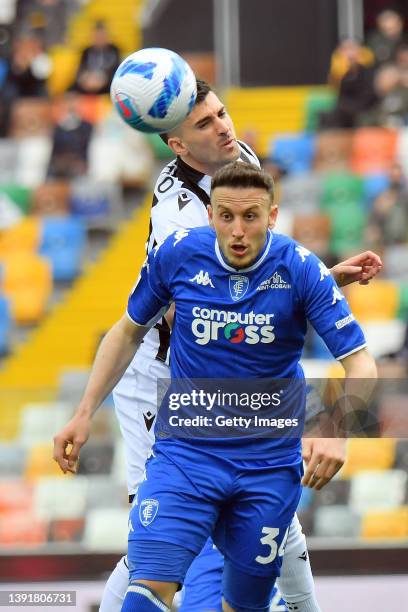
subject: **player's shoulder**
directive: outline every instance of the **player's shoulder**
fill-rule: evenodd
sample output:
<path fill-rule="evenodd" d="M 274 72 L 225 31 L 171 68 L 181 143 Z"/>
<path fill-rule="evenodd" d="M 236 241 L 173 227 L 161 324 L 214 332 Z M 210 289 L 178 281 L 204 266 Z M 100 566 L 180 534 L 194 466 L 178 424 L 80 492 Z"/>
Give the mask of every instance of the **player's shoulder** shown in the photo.
<path fill-rule="evenodd" d="M 251 148 L 251 147 L 242 141 L 241 140 L 237 140 L 238 145 L 240 149 L 240 159 L 243 161 L 257 165 L 259 168 L 260 164 L 260 163 L 258 158 L 256 154 Z"/>
<path fill-rule="evenodd" d="M 208 227 L 200 227 L 185 229 L 186 228 L 179 229 L 170 234 L 164 241 L 160 247 L 164 251 L 172 253 L 172 257 L 182 259 L 188 256 L 195 254 L 196 252 L 201 253 L 209 246 L 213 247 L 215 239 L 215 232 L 211 227 L 207 226 Z"/>
<path fill-rule="evenodd" d="M 273 232 L 272 251 L 273 256 L 278 256 L 292 266 L 296 267 L 300 266 L 304 267 L 304 264 L 306 264 L 319 261 L 316 255 L 311 251 L 291 237 L 283 234 Z"/>

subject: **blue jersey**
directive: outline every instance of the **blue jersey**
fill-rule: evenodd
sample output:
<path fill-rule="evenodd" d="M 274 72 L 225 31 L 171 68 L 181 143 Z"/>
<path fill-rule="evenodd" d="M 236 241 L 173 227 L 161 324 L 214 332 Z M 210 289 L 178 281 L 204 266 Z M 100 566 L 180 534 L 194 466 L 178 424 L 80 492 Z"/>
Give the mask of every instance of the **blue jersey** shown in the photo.
<path fill-rule="evenodd" d="M 290 238 L 268 231 L 265 243 L 255 262 L 247 268 L 238 270 L 231 267 L 223 256 L 212 228 L 205 227 L 175 232 L 151 252 L 142 269 L 141 275 L 128 301 L 128 316 L 139 325 L 152 325 L 163 313 L 171 302 L 175 302 L 176 312 L 171 339 L 171 378 L 193 379 L 198 378 L 251 378 L 298 379 L 304 376 L 299 362 L 303 347 L 308 319 L 324 340 L 335 358 L 340 359 L 364 347 L 365 339 L 361 329 L 355 320 L 344 297 L 324 264 L 313 254 Z M 268 447 L 295 446 L 294 440 L 269 440 Z"/>

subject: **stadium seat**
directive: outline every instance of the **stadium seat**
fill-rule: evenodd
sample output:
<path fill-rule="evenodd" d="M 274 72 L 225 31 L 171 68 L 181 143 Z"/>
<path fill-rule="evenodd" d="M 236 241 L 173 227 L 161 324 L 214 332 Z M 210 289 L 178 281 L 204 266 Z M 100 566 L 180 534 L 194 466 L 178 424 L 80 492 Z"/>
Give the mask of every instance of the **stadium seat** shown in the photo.
<path fill-rule="evenodd" d="M 80 542 L 82 538 L 85 522 L 85 518 L 80 518 L 78 519 L 61 519 L 51 520 L 49 524 L 48 535 L 48 540 L 52 542 Z"/>
<path fill-rule="evenodd" d="M 408 506 L 401 506 L 395 509 L 380 511 L 369 511 L 363 516 L 361 530 L 361 537 L 365 539 L 376 539 L 383 538 L 388 540 L 393 539 L 404 539 L 408 538 Z"/>
<path fill-rule="evenodd" d="M 371 209 L 373 203 L 376 198 L 384 191 L 389 187 L 389 179 L 388 175 L 383 173 L 384 174 L 370 174 L 363 177 L 364 185 L 364 194 L 365 204 L 367 209 Z"/>
<path fill-rule="evenodd" d="M 75 404 L 79 402 L 82 396 L 89 378 L 90 371 L 88 369 L 74 370 L 71 369 L 67 370 L 63 370 L 60 377 L 60 381 L 58 387 L 58 399 L 63 402 L 67 401 L 72 402 Z"/>
<path fill-rule="evenodd" d="M 16 253 L 7 257 L 4 261 L 4 266 L 3 289 L 5 294 L 10 300 L 13 317 L 18 324 L 31 324 L 40 320 L 44 314 L 51 291 L 52 285 L 52 279 L 50 266 L 48 262 L 38 255 L 29 253 Z"/>
<path fill-rule="evenodd" d="M 10 512 L 1 516 L 0 525 L 0 546 L 9 547 L 13 551 L 17 545 L 25 549 L 28 547 L 36 547 L 45 543 L 47 539 L 47 524 L 33 515 L 31 510 L 27 511 L 16 511 Z"/>
<path fill-rule="evenodd" d="M 340 472 L 341 478 L 348 478 L 362 471 L 373 470 L 377 471 L 390 469 L 394 465 L 395 451 L 395 440 L 389 438 L 375 439 L 365 439 L 351 438 L 348 443 L 347 457 L 344 465 Z"/>
<path fill-rule="evenodd" d="M 350 499 L 350 508 L 356 512 L 362 514 L 372 510 L 375 511 L 395 508 L 401 505 L 404 501 L 408 475 L 404 470 L 391 470 L 379 471 L 373 470 L 360 472 L 354 475 L 351 480 Z"/>
<path fill-rule="evenodd" d="M 128 498 L 127 487 L 123 484 L 116 483 L 116 479 L 105 475 L 94 475 L 88 480 L 87 503 L 87 510 L 104 507 L 117 507 L 128 508 Z"/>
<path fill-rule="evenodd" d="M 290 210 L 286 209 L 280 207 L 279 212 L 274 230 L 275 232 L 287 235 L 292 237 L 293 233 L 294 213 Z"/>
<path fill-rule="evenodd" d="M 349 169 L 351 153 L 352 133 L 348 130 L 329 130 L 318 133 L 316 140 L 316 150 L 314 160 L 314 169 L 319 172 L 333 172 L 346 171 Z"/>
<path fill-rule="evenodd" d="M 12 139 L 1 138 L 0 141 L 0 185 L 3 183 L 14 183 L 17 166 L 18 150 L 18 143 Z"/>
<path fill-rule="evenodd" d="M 376 279 L 369 284 L 368 288 L 355 283 L 347 287 L 345 292 L 351 309 L 357 320 L 361 323 L 372 321 L 388 321 L 396 318 L 399 304 L 399 289 L 397 284 L 391 281 L 381 280 Z"/>
<path fill-rule="evenodd" d="M 22 447 L 14 441 L 7 443 L 0 443 L 0 478 L 8 477 L 8 478 L 22 475 L 26 461 L 26 456 L 27 452 L 25 448 Z"/>
<path fill-rule="evenodd" d="M 5 479 L 3 477 L 0 481 L 0 516 L 7 512 L 31 509 L 32 506 L 33 496 L 32 486 L 21 478 L 9 478 Z"/>
<path fill-rule="evenodd" d="M 294 218 L 293 225 L 293 238 L 304 246 L 312 251 L 320 257 L 324 258 L 328 252 L 331 223 L 330 218 L 326 213 L 305 214 L 297 213 Z"/>
<path fill-rule="evenodd" d="M 328 207 L 327 212 L 330 218 L 330 225 L 331 229 L 330 236 L 330 253 L 337 255 L 341 259 L 351 253 L 356 253 L 362 248 L 363 242 L 363 233 L 365 228 L 367 217 L 366 213 L 360 204 L 351 202 L 350 201 Z"/>
<path fill-rule="evenodd" d="M 173 158 L 174 154 L 164 141 L 162 140 L 158 134 L 146 134 L 146 137 L 152 149 L 155 159 L 162 161 L 169 160 Z"/>
<path fill-rule="evenodd" d="M 34 217 L 27 217 L 22 219 L 17 223 L 11 227 L 1 231 L 0 234 L 0 257 L 3 258 L 7 257 L 15 253 L 28 252 L 33 254 L 37 250 L 40 243 L 41 230 L 39 220 Z"/>
<path fill-rule="evenodd" d="M 398 307 L 397 314 L 398 319 L 403 320 L 401 321 L 408 322 L 408 283 L 403 283 L 405 284 L 400 284 L 399 289 L 399 303 Z M 407 276 L 403 279 L 406 280 Z"/>
<path fill-rule="evenodd" d="M 82 220 L 74 217 L 49 217 L 43 219 L 43 230 L 42 239 L 39 251 L 41 255 L 49 260 L 52 266 L 52 275 L 54 281 L 69 281 L 75 278 L 79 273 L 81 269 L 86 237 L 86 229 Z"/>
<path fill-rule="evenodd" d="M 394 468 L 404 470 L 408 472 L 408 438 L 398 440 L 396 447 Z"/>
<path fill-rule="evenodd" d="M 286 176 L 281 179 L 279 184 L 280 188 L 280 197 L 278 201 L 281 210 L 286 209 L 303 214 L 311 214 L 319 211 L 319 204 L 321 196 L 321 180 L 316 174 L 308 173 L 307 174 Z"/>
<path fill-rule="evenodd" d="M 382 396 L 379 403 L 378 412 L 378 417 L 381 435 L 385 437 L 396 438 L 408 438 L 408 395 L 400 390 L 400 393 L 397 389 L 393 392 L 391 388 L 388 392 L 383 392 Z"/>
<path fill-rule="evenodd" d="M 395 159 L 397 151 L 397 138 L 398 134 L 397 130 L 382 128 L 361 128 L 355 131 L 353 137 L 351 167 L 353 171 L 359 174 L 380 173 L 388 171 Z"/>
<path fill-rule="evenodd" d="M 393 245 L 387 246 L 384 252 L 383 257 L 384 270 L 388 278 L 394 281 L 402 282 L 402 283 L 408 279 L 408 244 L 395 244 Z"/>
<path fill-rule="evenodd" d="M 49 136 L 51 131 L 51 106 L 48 99 L 40 98 L 20 98 L 13 104 L 11 115 L 11 123 L 9 133 L 10 138 L 25 138 L 33 136 Z"/>
<path fill-rule="evenodd" d="M 305 134 L 303 135 L 289 135 L 276 138 L 272 141 L 270 153 L 270 160 L 282 170 L 292 174 L 299 174 L 307 172 L 311 170 L 314 153 L 314 136 Z"/>
<path fill-rule="evenodd" d="M 314 531 L 313 535 L 326 538 L 329 537 L 355 537 L 359 535 L 360 529 L 360 518 L 349 506 L 344 505 L 319 506 L 315 512 Z"/>
<path fill-rule="evenodd" d="M 53 68 L 48 80 L 48 87 L 49 91 L 52 96 L 64 93 L 74 81 L 79 61 L 79 52 L 69 46 L 61 44 L 53 47 L 49 50 Z"/>
<path fill-rule="evenodd" d="M 104 442 L 88 442 L 81 451 L 81 459 L 78 473 L 80 474 L 89 476 L 94 475 L 110 474 L 112 463 L 114 450 L 112 444 L 108 442 Z"/>
<path fill-rule="evenodd" d="M 303 487 L 302 490 L 301 497 L 298 505 L 297 512 L 304 512 L 308 510 L 308 509 L 312 507 L 315 495 L 315 491 L 314 490 L 307 487 Z"/>
<path fill-rule="evenodd" d="M 0 356 L 3 356 L 7 354 L 9 350 L 10 344 L 11 318 L 9 301 L 4 296 L 0 295 Z"/>
<path fill-rule="evenodd" d="M 47 444 L 39 444 L 32 447 L 28 450 L 24 472 L 24 477 L 31 482 L 35 481 L 44 476 L 64 477 L 63 473 L 57 464 L 53 459 L 53 447 L 51 443 Z M 66 477 L 62 479 L 66 483 L 68 479 Z"/>
<path fill-rule="evenodd" d="M 42 477 L 37 480 L 34 490 L 33 506 L 36 516 L 44 520 L 69 519 L 79 519 L 84 517 L 85 512 L 88 483 L 87 477 L 75 475 L 75 477 L 69 478 Z"/>
<path fill-rule="evenodd" d="M 89 179 L 78 179 L 72 182 L 72 190 L 70 200 L 70 210 L 73 215 L 82 219 L 86 224 L 88 228 L 95 229 L 103 229 L 112 231 L 123 217 L 124 211 L 121 193 L 117 185 L 101 180 L 97 182 Z"/>
<path fill-rule="evenodd" d="M 91 551 L 107 551 L 111 552 L 116 551 L 123 553 L 126 549 L 128 532 L 129 508 L 98 508 L 89 511 L 86 516 L 86 521 L 83 541 L 83 545 Z"/>
<path fill-rule="evenodd" d="M 408 126 L 399 130 L 399 135 L 397 145 L 397 160 L 401 163 L 403 168 L 408 168 Z"/>
<path fill-rule="evenodd" d="M 319 506 L 347 505 L 349 500 L 350 488 L 350 480 L 333 479 L 318 493 L 318 497 L 316 500 Z"/>
<path fill-rule="evenodd" d="M 65 215 L 69 213 L 70 184 L 64 181 L 50 181 L 41 185 L 34 191 L 33 200 L 32 211 L 34 214 L 46 216 Z"/>
<path fill-rule="evenodd" d="M 327 210 L 334 206 L 340 206 L 352 204 L 359 204 L 364 202 L 364 184 L 362 178 L 350 173 L 344 172 L 342 173 L 330 173 L 322 178 L 322 187 L 320 205 L 323 210 Z"/>
<path fill-rule="evenodd" d="M 41 135 L 19 139 L 19 146 L 18 163 L 16 171 L 16 181 L 21 184 L 32 188 L 36 187 L 45 181 L 52 147 L 51 138 Z"/>
<path fill-rule="evenodd" d="M 10 183 L 6 183 L 0 184 L 0 194 L 5 194 L 20 210 L 23 215 L 29 214 L 31 205 L 31 188 L 12 182 Z"/>
<path fill-rule="evenodd" d="M 405 331 L 406 324 L 402 321 L 395 319 L 387 321 L 376 321 L 363 323 L 362 326 L 367 343 L 367 347 L 374 358 L 379 358 L 389 354 L 396 353 L 401 347 Z"/>
<path fill-rule="evenodd" d="M 305 131 L 310 132 L 315 132 L 319 126 L 320 113 L 330 111 L 334 107 L 336 100 L 336 95 L 334 91 L 328 90 L 316 91 L 311 92 L 306 99 L 305 112 L 306 117 L 305 122 Z"/>
<path fill-rule="evenodd" d="M 21 411 L 20 422 L 20 430 L 19 443 L 25 447 L 31 447 L 43 443 L 48 443 L 52 438 L 66 423 L 72 415 L 73 409 L 72 404 L 67 404 L 60 402 L 51 402 L 43 404 L 26 404 Z"/>

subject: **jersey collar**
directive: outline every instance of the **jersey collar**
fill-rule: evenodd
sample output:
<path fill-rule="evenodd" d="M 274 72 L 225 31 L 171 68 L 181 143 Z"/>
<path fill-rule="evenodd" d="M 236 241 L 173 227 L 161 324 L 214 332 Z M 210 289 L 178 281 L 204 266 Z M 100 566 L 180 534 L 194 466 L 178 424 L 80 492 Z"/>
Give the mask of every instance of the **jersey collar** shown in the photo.
<path fill-rule="evenodd" d="M 222 267 L 231 272 L 242 273 L 250 272 L 258 268 L 262 263 L 265 259 L 269 252 L 271 246 L 273 235 L 272 231 L 268 229 L 268 233 L 263 247 L 255 262 L 248 267 L 238 269 L 234 268 L 228 264 L 220 248 L 217 238 L 215 240 L 215 251 L 217 258 L 222 266 Z"/>

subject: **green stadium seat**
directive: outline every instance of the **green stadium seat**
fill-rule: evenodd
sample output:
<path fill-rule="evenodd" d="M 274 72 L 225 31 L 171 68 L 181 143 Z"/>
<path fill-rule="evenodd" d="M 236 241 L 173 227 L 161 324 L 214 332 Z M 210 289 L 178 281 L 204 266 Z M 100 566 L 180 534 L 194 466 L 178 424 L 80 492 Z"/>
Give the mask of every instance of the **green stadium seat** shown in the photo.
<path fill-rule="evenodd" d="M 163 142 L 159 135 L 155 134 L 146 134 L 147 139 L 152 148 L 155 157 L 159 160 L 167 160 L 175 157 L 170 148 Z"/>
<path fill-rule="evenodd" d="M 324 210 L 338 204 L 357 203 L 363 203 L 364 199 L 364 182 L 362 178 L 350 173 L 330 173 L 323 178 L 322 183 L 322 189 L 320 203 L 321 208 Z"/>
<path fill-rule="evenodd" d="M 2 184 L 0 187 L 0 194 L 3 193 L 9 197 L 18 207 L 24 215 L 29 214 L 31 205 L 31 192 L 32 190 L 27 187 L 21 185 L 15 184 Z"/>
<path fill-rule="evenodd" d="M 310 93 L 306 100 L 305 117 L 305 131 L 314 132 L 318 127 L 320 113 L 332 110 L 336 101 L 336 94 L 332 91 L 328 90 L 326 91 L 318 91 Z"/>
<path fill-rule="evenodd" d="M 330 206 L 327 211 L 331 221 L 330 246 L 330 252 L 341 257 L 351 252 L 356 252 L 362 248 L 363 242 L 363 235 L 366 223 L 367 212 L 357 203 L 349 202 L 345 202 L 336 206 Z"/>

